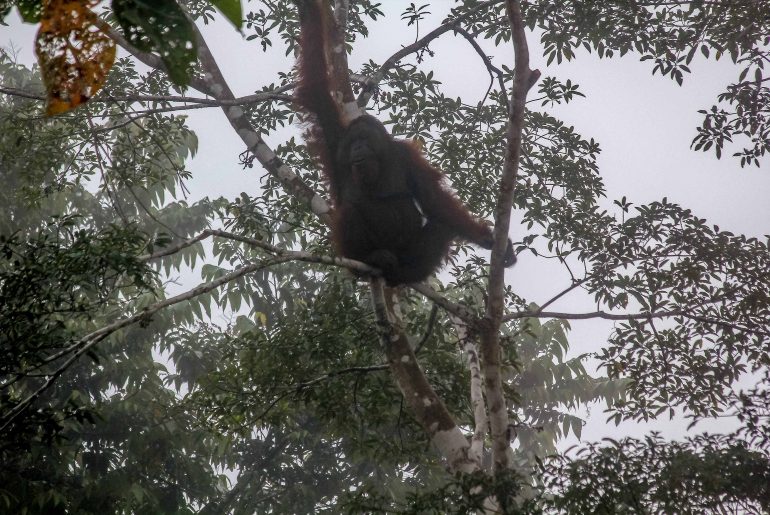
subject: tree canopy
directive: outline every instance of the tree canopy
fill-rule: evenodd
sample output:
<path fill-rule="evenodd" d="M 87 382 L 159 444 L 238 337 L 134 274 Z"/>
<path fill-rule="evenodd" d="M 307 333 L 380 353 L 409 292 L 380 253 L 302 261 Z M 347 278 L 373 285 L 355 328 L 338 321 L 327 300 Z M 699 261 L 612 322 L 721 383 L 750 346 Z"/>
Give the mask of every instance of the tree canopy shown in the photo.
<path fill-rule="evenodd" d="M 443 271 L 424 283 L 386 289 L 374 268 L 336 255 L 330 243 L 328 189 L 298 127 L 293 62 L 300 30 L 294 3 L 277 1 L 96 1 L 0 0 L 0 21 L 35 23 L 37 67 L 0 48 L 0 291 L 0 511 L 15 513 L 527 513 L 768 512 L 770 506 L 770 236 L 732 234 L 666 197 L 645 204 L 629 197 L 609 198 L 599 168 L 600 144 L 557 117 L 557 107 L 572 102 L 602 102 L 550 67 L 594 54 L 605 60 L 631 54 L 676 88 L 699 77 L 689 69 L 694 60 L 731 60 L 736 74 L 701 115 L 690 148 L 737 164 L 735 173 L 758 174 L 770 147 L 770 91 L 764 69 L 770 58 L 770 17 L 761 1 L 749 0 L 559 2 L 506 0 L 407 3 L 337 0 L 321 2 L 328 20 L 330 76 L 339 104 L 351 118 L 368 109 L 398 137 L 415 140 L 469 209 L 493 223 L 497 246 L 489 253 L 458 241 Z M 236 96 L 201 29 L 223 16 L 243 37 L 245 51 L 283 63 L 245 96 Z M 189 170 L 201 138 L 241 140 L 239 162 L 249 177 L 236 197 L 190 197 L 188 187 L 201 179 Z M 596 439 L 582 432 L 586 408 L 613 422 L 681 417 L 686 423 L 730 417 L 739 429 L 725 433 L 694 432 L 684 441 L 671 441 L 654 432 L 642 438 Z M 448 95 L 433 68 L 454 58 L 435 49 L 448 37 L 467 43 L 488 75 L 473 101 Z M 507 236 L 520 256 L 553 264 L 562 276 L 545 278 L 537 299 L 527 297 L 501 266 Z M 589 353 L 571 352 L 570 324 L 605 319 L 609 336 Z M 350 68 L 348 58 L 382 24 L 393 29 L 394 40 L 379 42 L 389 57 Z M 230 134 L 193 133 L 190 120 L 203 109 L 230 122 Z M 579 295 L 596 306 L 591 312 L 565 309 L 561 301 Z M 559 443 L 569 436 L 587 441 L 567 451 Z M 542 51 L 546 66 L 531 70 L 530 57 Z M 645 133 L 626 136 L 644 145 Z"/>

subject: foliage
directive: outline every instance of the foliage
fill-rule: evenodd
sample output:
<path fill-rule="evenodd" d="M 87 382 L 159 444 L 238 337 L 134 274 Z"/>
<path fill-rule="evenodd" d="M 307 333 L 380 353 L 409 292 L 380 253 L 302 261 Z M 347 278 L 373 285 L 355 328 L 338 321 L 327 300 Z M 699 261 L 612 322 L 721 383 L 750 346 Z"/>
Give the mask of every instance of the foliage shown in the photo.
<path fill-rule="evenodd" d="M 85 513 L 128 512 L 183 513 L 191 499 L 199 503 L 219 492 L 222 482 L 210 464 L 216 460 L 222 440 L 204 429 L 196 430 L 191 417 L 175 408 L 180 390 L 166 387 L 164 366 L 156 361 L 157 336 L 175 323 L 166 313 L 104 340 L 69 368 L 59 368 L 81 338 L 113 320 L 117 314 L 136 309 L 162 295 L 158 272 L 140 256 L 169 241 L 168 232 L 182 235 L 199 231 L 211 209 L 204 203 L 189 206 L 165 200 L 176 191 L 186 173 L 181 167 L 195 142 L 181 119 L 154 115 L 123 130 L 94 137 L 89 111 L 45 120 L 39 116 L 40 106 L 28 99 L 4 97 L 0 101 L 0 167 L 6 187 L 2 191 L 0 237 L 0 348 L 5 356 L 0 373 L 0 511 L 12 513 Z M 5 86 L 38 88 L 39 78 L 1 53 L 0 66 Z M 152 83 L 121 62 L 121 78 L 107 87 L 117 87 L 122 82 L 141 89 Z M 19 410 L 21 402 L 33 396 L 48 379 L 52 384 L 38 393 L 34 409 Z M 197 254 L 185 251 L 165 264 L 177 268 Z M 125 109 L 115 108 L 115 117 L 126 120 Z M 93 176 L 101 177 L 93 188 Z"/>
<path fill-rule="evenodd" d="M 293 55 L 297 26 L 292 3 L 264 0 L 242 13 L 237 0 L 186 3 L 115 0 L 107 17 L 136 49 L 159 55 L 163 69 L 136 68 L 134 58 L 111 60 L 110 30 L 86 2 L 0 2 L 0 17 L 14 4 L 27 22 L 39 22 L 40 76 L 0 52 L 0 315 L 0 458 L 0 511 L 36 513 L 300 513 L 323 512 L 463 513 L 484 507 L 493 494 L 507 513 L 691 512 L 768 509 L 770 421 L 768 362 L 770 287 L 768 242 L 726 232 L 666 199 L 639 206 L 623 196 L 610 212 L 597 162 L 601 146 L 553 116 L 552 105 L 583 100 L 583 90 L 568 78 L 543 77 L 528 107 L 515 199 L 517 252 L 562 264 L 571 276 L 564 293 L 582 292 L 597 305 L 597 313 L 552 313 L 507 286 L 501 371 L 509 404 L 515 473 L 451 475 L 408 409 L 388 372 L 366 286 L 339 267 L 276 259 L 262 244 L 330 256 L 328 230 L 302 199 L 283 188 L 280 175 L 264 174 L 255 151 L 241 154 L 243 168 L 261 175 L 234 199 L 187 199 L 187 161 L 197 150 L 197 138 L 177 111 L 196 104 L 180 86 L 202 76 L 190 16 L 210 22 L 215 5 L 259 49 Z M 692 148 L 720 153 L 732 142 L 746 147 L 735 153 L 743 165 L 758 164 L 768 148 L 767 19 L 757 2 L 621 2 L 523 2 L 526 23 L 538 32 L 549 63 L 578 58 L 580 48 L 607 58 L 635 52 L 659 73 L 682 84 L 694 59 L 729 57 L 741 66 L 737 80 L 707 109 Z M 474 213 L 491 217 L 503 162 L 512 68 L 490 67 L 489 91 L 474 104 L 447 95 L 432 69 L 430 43 L 388 70 L 373 94 L 374 111 L 397 136 L 416 139 Z M 467 390 L 472 377 L 453 321 L 413 290 L 402 294 L 403 323 L 425 374 L 465 435 L 471 435 L 476 421 Z M 591 444 L 559 456 L 556 443 L 568 436 L 585 437 L 579 411 L 598 404 L 617 422 L 680 413 L 692 418 L 735 416 L 744 426 L 733 435 L 702 435 L 677 444 L 658 437 Z M 481 314 L 486 298 L 487 259 L 470 246 L 458 245 L 433 287 L 443 298 Z M 264 133 L 288 127 L 296 120 L 288 96 L 293 74 L 281 73 L 259 92 L 269 99 L 220 106 L 243 113 L 242 120 Z M 351 47 L 386 15 L 422 37 L 435 3 L 416 3 L 397 14 L 374 2 L 352 2 L 346 41 Z M 503 51 L 512 36 L 499 2 L 470 15 L 460 26 L 487 47 Z M 573 355 L 569 347 L 570 318 L 609 318 L 615 322 L 609 339 L 595 355 Z M 318 170 L 299 138 L 289 137 L 274 148 L 276 157 L 316 192 L 325 192 Z M 223 228 L 240 238 L 191 239 L 209 227 Z M 355 72 L 372 77 L 382 64 L 371 60 Z M 254 269 L 215 288 L 211 286 L 246 265 Z M 468 13 L 479 1 L 456 2 L 452 14 Z M 41 117 L 42 98 L 59 116 Z M 597 362 L 607 377 L 595 377 L 586 370 Z M 201 283 L 179 294 L 186 285 L 199 274 Z"/>
<path fill-rule="evenodd" d="M 590 444 L 575 452 L 573 456 L 563 455 L 546 466 L 546 484 L 552 490 L 546 500 L 546 505 L 554 508 L 556 513 L 636 513 L 648 511 L 662 513 L 710 513 L 728 510 L 743 513 L 765 513 L 770 507 L 770 465 L 767 454 L 749 450 L 744 443 L 729 436 L 698 436 L 683 443 L 667 442 L 654 433 L 643 440 L 625 439 L 619 442 L 608 440 L 601 444 Z"/>
<path fill-rule="evenodd" d="M 762 4 L 749 0 L 738 0 L 725 3 L 704 1 L 682 2 L 650 2 L 645 5 L 632 0 L 611 2 L 589 2 L 531 3 L 526 10 L 528 25 L 543 30 L 541 38 L 548 62 L 570 60 L 576 57 L 575 49 L 582 47 L 604 58 L 636 51 L 642 59 L 654 62 L 653 72 L 669 77 L 681 85 L 690 70 L 689 66 L 699 54 L 717 59 L 727 56 L 742 67 L 737 83 L 730 85 L 718 99 L 721 104 L 702 111 L 704 121 L 693 141 L 693 149 L 707 151 L 713 148 L 718 158 L 726 145 L 736 140 L 748 140 L 745 146 L 732 155 L 740 158 L 741 167 L 754 163 L 758 168 L 760 160 L 770 149 L 770 94 L 764 72 L 770 35 L 770 24 Z"/>
<path fill-rule="evenodd" d="M 424 514 L 464 514 L 477 512 L 484 509 L 490 493 L 498 493 L 508 504 L 502 513 L 525 513 L 526 508 L 520 509 L 515 507 L 515 497 L 520 494 L 522 478 L 512 471 L 494 476 L 480 472 L 455 476 L 439 487 L 431 490 L 407 493 L 404 504 L 397 503 L 395 505 L 385 496 L 380 496 L 368 490 L 355 491 L 342 504 L 345 513 L 395 513 L 401 515 Z"/>
<path fill-rule="evenodd" d="M 92 10 L 99 2 L 95 0 L 73 2 L 68 0 L 8 0 L 0 3 L 0 25 L 14 3 L 25 22 L 41 23 L 36 39 L 36 50 L 48 97 L 47 114 L 54 115 L 76 108 L 94 95 L 103 87 L 115 57 L 115 43 L 109 33 L 109 26 Z M 111 10 L 129 43 L 141 51 L 158 53 L 171 80 L 177 87 L 189 84 L 197 57 L 197 43 L 193 21 L 176 0 L 112 0 Z M 240 30 L 242 22 L 242 9 L 240 0 L 212 0 L 212 4 Z"/>

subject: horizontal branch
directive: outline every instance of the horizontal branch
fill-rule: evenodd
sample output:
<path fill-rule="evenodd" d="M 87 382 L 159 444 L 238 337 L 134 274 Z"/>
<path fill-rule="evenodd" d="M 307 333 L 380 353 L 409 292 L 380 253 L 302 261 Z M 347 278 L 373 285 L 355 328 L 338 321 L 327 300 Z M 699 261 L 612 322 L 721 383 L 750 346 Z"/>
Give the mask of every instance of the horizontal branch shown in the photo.
<path fill-rule="evenodd" d="M 193 97 L 178 95 L 119 95 L 115 96 L 105 95 L 99 95 L 89 100 L 89 103 L 128 102 L 179 102 L 216 107 L 247 105 L 271 100 L 292 101 L 292 96 L 283 93 L 293 88 L 295 84 L 289 84 L 270 91 L 261 92 L 233 99 L 220 99 Z M 0 92 L 6 95 L 45 101 L 47 97 L 42 93 L 36 93 L 14 88 L 0 86 Z"/>
<path fill-rule="evenodd" d="M 317 255 L 302 251 L 293 251 L 281 248 L 259 239 L 244 236 L 217 229 L 206 229 L 199 234 L 150 255 L 139 256 L 139 260 L 148 261 L 173 254 L 183 249 L 191 246 L 211 236 L 237 241 L 260 248 L 276 256 L 287 257 L 291 260 L 332 265 L 348 268 L 356 272 L 373 276 L 380 276 L 381 274 L 379 270 L 362 262 L 348 258 Z"/>
<path fill-rule="evenodd" d="M 380 364 L 382 365 L 363 366 L 351 367 L 327 373 L 309 381 L 298 383 L 292 387 L 293 391 L 299 392 L 316 384 L 335 377 L 354 373 L 363 374 L 378 371 L 387 370 L 390 366 L 386 364 Z"/>
<path fill-rule="evenodd" d="M 639 320 L 647 320 L 680 317 L 703 323 L 723 326 L 742 332 L 754 333 L 770 337 L 770 331 L 758 327 L 754 328 L 740 325 L 730 322 L 709 317 L 695 314 L 688 310 L 668 310 L 649 313 L 635 313 L 619 314 L 602 311 L 579 313 L 573 313 L 538 311 L 523 311 L 506 315 L 503 321 L 508 321 L 526 318 L 551 318 L 569 320 L 579 320 L 600 319 L 616 321 Z"/>
<path fill-rule="evenodd" d="M 603 319 L 608 320 L 615 320 L 619 321 L 632 319 L 637 320 L 646 320 L 652 318 L 663 318 L 683 315 L 683 311 L 668 311 L 649 313 L 638 313 L 618 314 L 601 311 L 578 313 L 550 312 L 537 310 L 539 311 L 523 311 L 509 314 L 504 317 L 504 321 L 508 321 L 525 318 L 553 318 L 569 320 Z"/>
<path fill-rule="evenodd" d="M 370 276 L 379 276 L 379 270 L 352 259 L 313 255 L 306 252 L 281 249 L 264 241 L 214 229 L 209 229 L 196 236 L 153 254 L 140 257 L 143 262 L 170 255 L 195 244 L 211 236 L 215 236 L 242 242 L 264 249 L 273 255 L 267 260 L 242 266 L 212 281 L 201 284 L 188 291 L 156 303 L 137 312 L 132 315 L 118 320 L 86 335 L 67 347 L 45 359 L 42 364 L 51 363 L 71 354 L 73 354 L 53 372 L 47 375 L 47 379 L 42 386 L 21 402 L 4 418 L 0 431 L 6 428 L 21 413 L 45 391 L 81 356 L 105 338 L 119 330 L 142 320 L 146 320 L 154 314 L 163 309 L 194 298 L 211 291 L 227 283 L 265 267 L 290 261 L 300 261 L 342 266 Z"/>

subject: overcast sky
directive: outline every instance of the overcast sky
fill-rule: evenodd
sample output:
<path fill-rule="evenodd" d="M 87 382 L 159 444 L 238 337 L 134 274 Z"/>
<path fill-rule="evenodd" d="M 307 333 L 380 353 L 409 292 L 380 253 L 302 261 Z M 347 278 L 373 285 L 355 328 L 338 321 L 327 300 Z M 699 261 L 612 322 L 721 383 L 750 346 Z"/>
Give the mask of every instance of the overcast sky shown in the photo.
<path fill-rule="evenodd" d="M 659 200 L 665 197 L 726 230 L 758 237 L 770 233 L 770 174 L 767 169 L 739 168 L 739 163 L 728 155 L 718 161 L 712 153 L 693 152 L 688 148 L 701 120 L 697 110 L 710 108 L 728 83 L 737 79 L 736 69 L 726 58 L 719 62 L 707 61 L 698 54 L 682 88 L 670 79 L 651 75 L 652 63 L 638 61 L 638 54 L 603 61 L 579 49 L 577 61 L 546 67 L 537 38 L 530 35 L 531 67 L 549 75 L 577 83 L 587 97 L 562 106 L 544 108 L 588 138 L 593 138 L 601 144 L 600 171 L 606 185 L 608 198 L 601 203 L 612 210 L 612 200 L 625 196 L 637 205 Z M 242 190 L 254 195 L 263 169 L 241 170 L 237 156 L 245 149 L 219 109 L 203 109 L 190 112 L 190 124 L 200 137 L 199 153 L 189 164 L 195 178 L 190 182 L 191 201 L 204 196 L 235 198 Z M 290 70 L 292 59 L 285 56 L 280 41 L 274 38 L 275 49 L 263 55 L 256 42 L 247 43 L 226 21 L 220 21 L 202 30 L 236 96 L 247 95 L 277 80 L 277 72 Z M 430 45 L 435 54 L 424 66 L 434 69 L 445 93 L 472 103 L 482 98 L 488 86 L 488 75 L 481 61 L 465 40 L 447 33 Z M 369 58 L 380 63 L 403 45 L 414 42 L 414 30 L 399 15 L 410 2 L 403 0 L 386 0 L 387 21 L 371 26 L 370 38 L 358 42 L 349 63 L 354 70 Z M 560 270 L 524 254 L 506 277 L 519 294 L 541 304 L 568 284 L 568 277 Z M 606 436 L 640 435 L 653 428 L 675 438 L 684 435 L 686 423 L 679 420 L 643 425 L 624 423 L 618 428 L 605 426 L 601 405 L 595 407 L 583 432 L 584 439 L 594 440 Z M 607 322 L 574 321 L 570 335 L 572 354 L 597 350 L 605 341 L 611 327 Z M 14 14 L 9 20 L 11 27 L 0 27 L 0 46 L 15 45 L 23 62 L 31 62 L 35 26 L 20 24 Z M 588 311 L 596 307 L 577 292 L 552 306 L 557 311 Z M 421 22 L 421 36 L 438 25 L 452 4 L 437 2 L 441 8 L 431 5 L 432 17 Z M 512 67 L 512 49 L 495 49 L 491 45 L 485 48 L 499 68 L 502 63 Z M 273 149 L 288 136 L 300 134 L 295 127 L 266 135 L 265 139 Z M 698 425 L 698 429 L 726 427 L 731 422 L 709 422 Z M 517 240 L 515 224 L 511 229 L 512 239 Z"/>

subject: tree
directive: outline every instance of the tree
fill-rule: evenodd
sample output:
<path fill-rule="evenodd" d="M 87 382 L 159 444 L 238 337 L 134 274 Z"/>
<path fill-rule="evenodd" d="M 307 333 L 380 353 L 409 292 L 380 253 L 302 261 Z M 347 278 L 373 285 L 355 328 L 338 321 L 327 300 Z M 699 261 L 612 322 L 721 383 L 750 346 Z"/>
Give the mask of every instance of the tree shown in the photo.
<path fill-rule="evenodd" d="M 326 189 L 304 145 L 292 136 L 271 149 L 264 135 L 295 122 L 291 72 L 251 96 L 236 98 L 193 19 L 206 23 L 215 13 L 208 3 L 164 1 L 148 16 L 143 2 L 113 1 L 115 19 L 96 15 L 93 3 L 15 2 L 28 21 L 39 21 L 38 50 L 42 79 L 4 53 L 0 62 L 0 165 L 9 188 L 3 192 L 0 343 L 9 360 L 0 368 L 0 427 L 3 463 L 0 499 L 10 511 L 220 513 L 341 511 L 466 512 L 700 511 L 710 509 L 768 510 L 768 335 L 768 242 L 723 231 L 666 199 L 637 207 L 623 196 L 611 213 L 600 204 L 605 189 L 596 164 L 599 147 L 541 108 L 583 97 L 578 85 L 530 70 L 528 42 L 538 33 L 548 63 L 577 58 L 579 48 L 606 58 L 633 52 L 682 85 L 697 54 L 738 63 L 737 79 L 704 115 L 692 148 L 721 154 L 733 144 L 741 166 L 760 163 L 770 145 L 767 117 L 770 97 L 763 74 L 770 23 L 758 2 L 526 2 L 494 0 L 457 2 L 440 25 L 424 33 L 427 14 L 439 4 L 406 7 L 401 18 L 417 35 L 381 64 L 370 61 L 351 75 L 345 52 L 332 52 L 331 77 L 347 113 L 353 114 L 371 104 L 396 135 L 418 140 L 472 211 L 495 220 L 496 246 L 490 264 L 472 248 L 460 245 L 440 277 L 399 291 L 384 290 L 371 267 L 333 256 L 328 242 Z M 184 164 L 197 142 L 179 111 L 219 106 L 248 150 L 241 155 L 243 167 L 260 171 L 261 189 L 232 199 L 180 200 L 191 177 Z M 579 436 L 582 422 L 571 409 L 603 400 L 612 420 L 653 419 L 677 410 L 694 420 L 734 414 L 745 426 L 733 435 L 701 435 L 681 444 L 650 438 L 588 445 L 573 454 L 558 454 L 555 443 L 570 432 Z M 466 39 L 490 74 L 489 90 L 476 105 L 446 96 L 430 69 L 437 38 Z M 571 277 L 560 293 L 537 305 L 505 283 L 501 259 L 509 232 L 519 252 L 559 262 Z M 297 39 L 296 9 L 289 3 L 265 1 L 242 15 L 233 2 L 212 2 L 266 52 L 278 44 L 290 56 Z M 387 10 L 371 2 L 336 0 L 329 9 L 331 48 L 354 48 Z M 596 357 L 606 378 L 586 372 L 587 355 L 569 356 L 569 320 L 610 319 L 616 325 Z M 594 312 L 549 311 L 560 298 L 582 292 L 597 302 Z M 188 267 L 200 271 L 204 282 L 175 294 L 164 281 Z M 752 372 L 757 386 L 742 390 L 738 380 Z M 112 63 L 114 44 L 130 55 Z M 40 117 L 42 100 L 59 116 Z M 372 277 L 370 281 L 353 279 L 346 268 Z M 217 312 L 232 316 L 227 324 L 215 324 Z M 510 229 L 511 210 L 523 223 Z M 513 62 L 499 57 L 513 48 Z"/>

